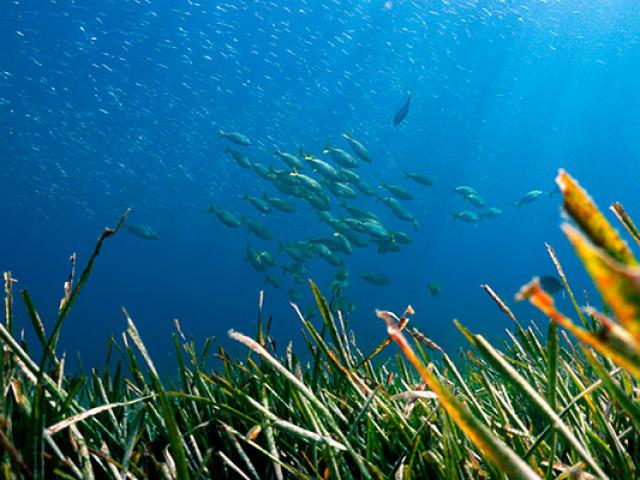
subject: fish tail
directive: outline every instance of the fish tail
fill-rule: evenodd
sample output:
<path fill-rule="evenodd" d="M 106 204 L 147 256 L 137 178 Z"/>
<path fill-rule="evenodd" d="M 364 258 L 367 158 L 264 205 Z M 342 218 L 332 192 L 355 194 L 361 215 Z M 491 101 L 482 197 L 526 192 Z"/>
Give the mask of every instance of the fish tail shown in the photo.
<path fill-rule="evenodd" d="M 209 202 L 208 207 L 206 213 L 215 213 L 215 207 L 210 203 Z"/>
<path fill-rule="evenodd" d="M 412 178 L 410 172 L 406 170 L 404 170 L 405 177 L 403 178 L 408 179 Z"/>
<path fill-rule="evenodd" d="M 278 243 L 278 251 L 279 255 L 283 251 L 285 247 L 283 243 L 280 240 Z M 285 267 L 287 266 L 282 266 Z"/>
<path fill-rule="evenodd" d="M 459 213 L 457 212 L 452 212 L 452 222 L 456 221 L 459 216 Z"/>
<path fill-rule="evenodd" d="M 221 138 L 226 136 L 227 135 L 226 132 L 225 132 L 221 129 L 219 129 L 219 137 Z"/>

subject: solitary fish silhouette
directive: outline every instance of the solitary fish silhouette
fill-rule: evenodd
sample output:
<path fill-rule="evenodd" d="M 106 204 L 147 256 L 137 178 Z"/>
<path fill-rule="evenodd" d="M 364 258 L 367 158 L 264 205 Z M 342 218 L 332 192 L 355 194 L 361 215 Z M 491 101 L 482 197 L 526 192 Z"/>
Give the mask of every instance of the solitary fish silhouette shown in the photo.
<path fill-rule="evenodd" d="M 396 126 L 402 122 L 404 120 L 408 113 L 412 96 L 412 92 L 410 91 L 409 90 L 406 102 L 397 112 L 395 115 L 394 120 L 394 126 Z"/>

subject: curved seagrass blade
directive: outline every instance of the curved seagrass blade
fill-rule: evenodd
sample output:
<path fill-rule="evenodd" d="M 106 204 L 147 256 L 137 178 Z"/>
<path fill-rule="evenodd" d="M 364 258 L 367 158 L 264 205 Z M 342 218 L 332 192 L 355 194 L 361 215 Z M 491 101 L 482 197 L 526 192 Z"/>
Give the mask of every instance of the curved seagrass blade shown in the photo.
<path fill-rule="evenodd" d="M 636 343 L 640 343 L 640 267 L 624 265 L 614 260 L 604 251 L 596 247 L 583 235 L 576 229 L 565 223 L 562 228 L 602 296 L 603 300 L 610 307 L 618 322 L 635 338 Z"/>
<path fill-rule="evenodd" d="M 621 263 L 628 265 L 634 265 L 638 263 L 625 241 L 619 235 L 600 211 L 586 191 L 582 189 L 576 180 L 561 168 L 555 180 L 563 196 L 563 208 L 595 245 L 599 246 L 615 259 Z"/>
<path fill-rule="evenodd" d="M 376 315 L 387 323 L 388 334 L 398 345 L 405 356 L 418 372 L 426 384 L 438 397 L 441 404 L 458 426 L 481 451 L 510 478 L 517 479 L 536 479 L 540 478 L 528 464 L 524 461 L 510 448 L 501 441 L 462 403 L 457 399 L 452 392 L 437 379 L 433 372 L 428 369 L 419 359 L 396 324 L 393 320 L 394 315 L 389 312 L 376 311 Z"/>

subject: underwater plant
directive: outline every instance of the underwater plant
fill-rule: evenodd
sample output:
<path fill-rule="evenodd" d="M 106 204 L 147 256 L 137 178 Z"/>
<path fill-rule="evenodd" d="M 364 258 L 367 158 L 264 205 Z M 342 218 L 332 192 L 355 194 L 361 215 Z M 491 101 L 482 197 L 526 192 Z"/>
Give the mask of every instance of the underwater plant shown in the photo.
<path fill-rule="evenodd" d="M 525 327 L 490 285 L 481 286 L 514 324 L 500 350 L 456 322 L 473 349 L 457 362 L 427 336 L 410 325 L 411 306 L 399 317 L 388 311 L 375 312 L 386 323 L 388 335 L 371 353 L 360 351 L 347 318 L 310 282 L 322 322 L 316 326 L 292 303 L 299 318 L 308 355 L 299 358 L 290 342 L 281 353 L 270 335 L 271 318 L 264 319 L 261 293 L 255 334 L 250 336 L 230 330 L 229 337 L 247 347 L 247 356 L 233 357 L 208 338 L 200 350 L 183 332 L 178 321 L 173 336 L 178 369 L 175 378 L 162 380 L 130 315 L 124 311 L 127 326 L 121 340 L 109 339 L 105 367 L 87 372 L 66 373 L 64 356 L 56 352 L 60 333 L 71 308 L 88 279 L 104 242 L 125 225 L 126 213 L 115 228 L 105 230 L 76 282 L 74 254 L 56 322 L 49 334 L 27 291 L 19 292 L 42 351 L 39 359 L 14 330 L 14 281 L 10 272 L 4 274 L 5 298 L 4 323 L 0 324 L 0 453 L 3 478 L 165 478 L 170 479 L 207 478 L 274 479 L 292 478 L 441 479 L 488 478 L 637 478 L 640 453 L 640 409 L 638 402 L 640 319 L 640 266 L 628 246 L 574 179 L 562 170 L 557 179 L 564 201 L 564 209 L 576 226 L 567 222 L 561 226 L 602 296 L 603 310 L 579 306 L 553 249 L 547 249 L 575 309 L 579 324 L 557 310 L 551 296 L 544 292 L 536 278 L 521 289 L 517 299 L 527 299 L 551 320 L 545 332 L 534 322 Z M 640 243 L 638 230 L 619 203 L 611 208 L 636 243 Z M 402 353 L 381 358 L 379 353 L 396 342 Z M 206 364 L 212 355 L 220 362 L 212 371 Z"/>

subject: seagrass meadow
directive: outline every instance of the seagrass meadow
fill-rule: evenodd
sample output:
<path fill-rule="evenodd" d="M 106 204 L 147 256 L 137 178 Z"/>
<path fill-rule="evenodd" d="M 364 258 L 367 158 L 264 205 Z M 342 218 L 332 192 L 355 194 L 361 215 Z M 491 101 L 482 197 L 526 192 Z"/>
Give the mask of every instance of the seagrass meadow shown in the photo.
<path fill-rule="evenodd" d="M 57 342 L 71 307 L 90 276 L 102 246 L 122 227 L 126 214 L 114 229 L 105 229 L 83 271 L 76 279 L 74 255 L 55 326 L 48 333 L 27 291 L 14 292 L 12 274 L 5 272 L 4 323 L 0 326 L 1 354 L 0 441 L 3 478 L 109 478 L 370 479 L 490 479 L 637 478 L 640 455 L 640 410 L 637 379 L 640 373 L 640 267 L 631 249 L 576 181 L 562 170 L 557 180 L 568 219 L 561 227 L 601 295 L 598 306 L 580 305 L 551 246 L 546 247 L 576 311 L 560 313 L 535 278 L 521 289 L 516 299 L 529 301 L 549 318 L 548 325 L 522 324 L 490 285 L 481 286 L 513 324 L 499 347 L 455 322 L 468 341 L 467 356 L 457 363 L 423 333 L 411 326 L 412 307 L 401 315 L 378 310 L 381 345 L 371 353 L 360 350 L 348 319 L 310 282 L 322 322 L 314 325 L 292 304 L 300 319 L 307 351 L 299 357 L 291 343 L 281 352 L 269 336 L 270 319 L 262 317 L 262 297 L 254 334 L 229 331 L 229 336 L 246 348 L 246 355 L 234 357 L 208 339 L 199 351 L 177 324 L 173 337 L 178 373 L 169 380 L 160 377 L 130 316 L 125 310 L 126 330 L 119 340 L 110 339 L 106 365 L 115 361 L 115 367 L 66 374 L 64 356 L 58 354 Z M 13 326 L 14 309 L 25 308 L 41 346 L 30 348 Z M 640 242 L 640 234 L 620 203 L 610 208 L 635 244 Z M 212 356 L 219 360 L 214 371 L 205 366 Z"/>

